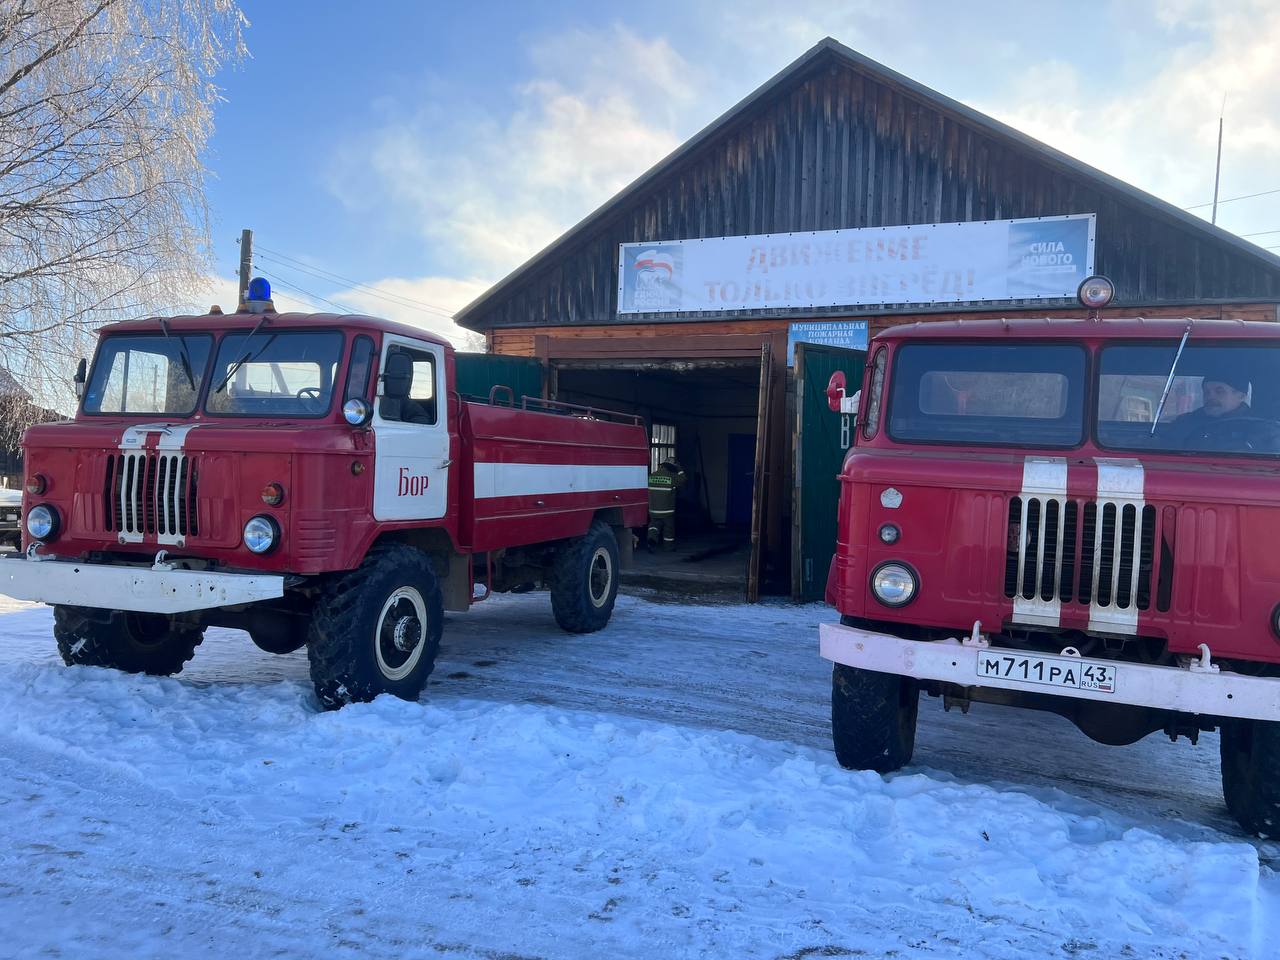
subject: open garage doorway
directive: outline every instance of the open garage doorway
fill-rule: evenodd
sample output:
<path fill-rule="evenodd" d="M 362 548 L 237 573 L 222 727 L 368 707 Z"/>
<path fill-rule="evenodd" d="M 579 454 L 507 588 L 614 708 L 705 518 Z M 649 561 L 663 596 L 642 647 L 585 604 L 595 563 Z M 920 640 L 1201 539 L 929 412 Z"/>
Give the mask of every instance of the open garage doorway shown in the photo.
<path fill-rule="evenodd" d="M 551 381 L 556 400 L 642 415 L 650 433 L 650 470 L 673 458 L 683 469 L 685 479 L 676 491 L 673 539 L 667 544 L 662 530 L 651 551 L 645 531 L 639 531 L 634 568 L 624 575 L 624 583 L 675 593 L 752 598 L 753 542 L 758 546 L 761 490 L 760 438 L 762 434 L 761 359 L 757 356 L 695 360 L 568 359 L 552 361 Z"/>

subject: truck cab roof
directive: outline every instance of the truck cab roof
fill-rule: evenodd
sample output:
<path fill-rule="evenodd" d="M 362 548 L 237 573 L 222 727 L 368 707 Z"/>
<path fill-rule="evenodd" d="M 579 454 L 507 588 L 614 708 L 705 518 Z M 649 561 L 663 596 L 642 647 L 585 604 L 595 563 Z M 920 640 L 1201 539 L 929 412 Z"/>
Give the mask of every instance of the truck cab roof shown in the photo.
<path fill-rule="evenodd" d="M 232 313 L 215 313 L 200 315 L 181 315 L 164 317 L 172 334 L 187 331 L 229 331 L 250 330 L 266 317 L 266 326 L 277 331 L 284 329 L 312 329 L 324 327 L 394 334 L 426 341 L 450 348 L 448 341 L 421 328 L 366 315 L 298 312 L 279 313 L 275 312 L 259 313 L 243 311 Z M 160 316 L 118 322 L 106 325 L 101 330 L 102 334 L 161 332 Z"/>
<path fill-rule="evenodd" d="M 1191 339 L 1280 339 L 1280 323 L 1223 319 L 1160 318 L 1100 318 L 1037 318 L 927 321 L 892 327 L 877 335 L 876 341 L 959 339 L 982 340 L 1009 337 L 1067 340 L 1090 340 L 1179 339 L 1190 323 L 1192 330 Z"/>

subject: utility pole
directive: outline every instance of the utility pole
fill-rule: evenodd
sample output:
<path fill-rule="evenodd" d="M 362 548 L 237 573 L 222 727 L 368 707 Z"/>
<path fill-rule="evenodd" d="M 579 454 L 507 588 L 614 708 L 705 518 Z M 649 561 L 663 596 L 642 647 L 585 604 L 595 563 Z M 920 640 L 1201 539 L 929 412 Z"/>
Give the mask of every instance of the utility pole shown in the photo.
<path fill-rule="evenodd" d="M 1220 113 L 1218 138 L 1217 153 L 1217 157 L 1215 167 L 1215 180 L 1211 224 L 1216 225 L 1216 219 L 1218 204 L 1220 172 L 1222 151 L 1223 131 L 1223 121 L 1225 110 L 1225 95 Z"/>
<path fill-rule="evenodd" d="M 237 308 L 246 301 L 252 266 L 252 245 L 253 235 L 251 229 L 243 229 L 241 235 L 240 246 L 239 285 L 237 303 Z M 1215 202 L 1216 200 L 1216 187 L 1215 189 Z"/>

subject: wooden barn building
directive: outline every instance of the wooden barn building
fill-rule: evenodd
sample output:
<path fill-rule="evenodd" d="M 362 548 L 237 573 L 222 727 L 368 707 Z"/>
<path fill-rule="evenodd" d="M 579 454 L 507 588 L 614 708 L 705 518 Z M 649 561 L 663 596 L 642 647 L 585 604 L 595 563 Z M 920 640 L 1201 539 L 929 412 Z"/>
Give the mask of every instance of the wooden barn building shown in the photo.
<path fill-rule="evenodd" d="M 668 564 L 677 574 L 726 569 L 754 597 L 755 587 L 800 598 L 821 598 L 834 537 L 835 471 L 842 452 L 839 421 L 820 401 L 828 373 L 839 366 L 859 376 L 866 339 L 887 326 L 920 320 L 1032 315 L 1079 316 L 1073 288 L 1087 272 L 1106 274 L 1117 286 L 1112 315 L 1280 318 L 1280 258 L 827 39 L 824 40 L 458 314 L 458 323 L 486 335 L 490 353 L 524 358 L 546 395 L 570 402 L 642 413 L 651 426 L 654 461 L 673 451 L 689 473 L 677 516 L 680 548 Z M 1041 264 L 1031 282 L 1017 276 L 1020 262 Z M 1018 234 L 1023 252 L 1010 260 L 1004 238 Z M 997 235 L 997 253 L 967 263 Z"/>

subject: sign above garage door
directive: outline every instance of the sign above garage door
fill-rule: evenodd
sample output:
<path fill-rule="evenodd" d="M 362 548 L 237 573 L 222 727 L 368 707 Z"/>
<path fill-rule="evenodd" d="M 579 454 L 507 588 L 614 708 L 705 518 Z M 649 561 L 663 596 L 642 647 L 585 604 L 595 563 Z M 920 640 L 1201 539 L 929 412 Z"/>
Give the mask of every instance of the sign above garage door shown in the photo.
<path fill-rule="evenodd" d="M 812 232 L 620 244 L 618 314 L 945 303 L 1074 298 L 1079 283 L 1092 274 L 1094 262 L 1095 214 L 1041 218 L 865 228 Z"/>

